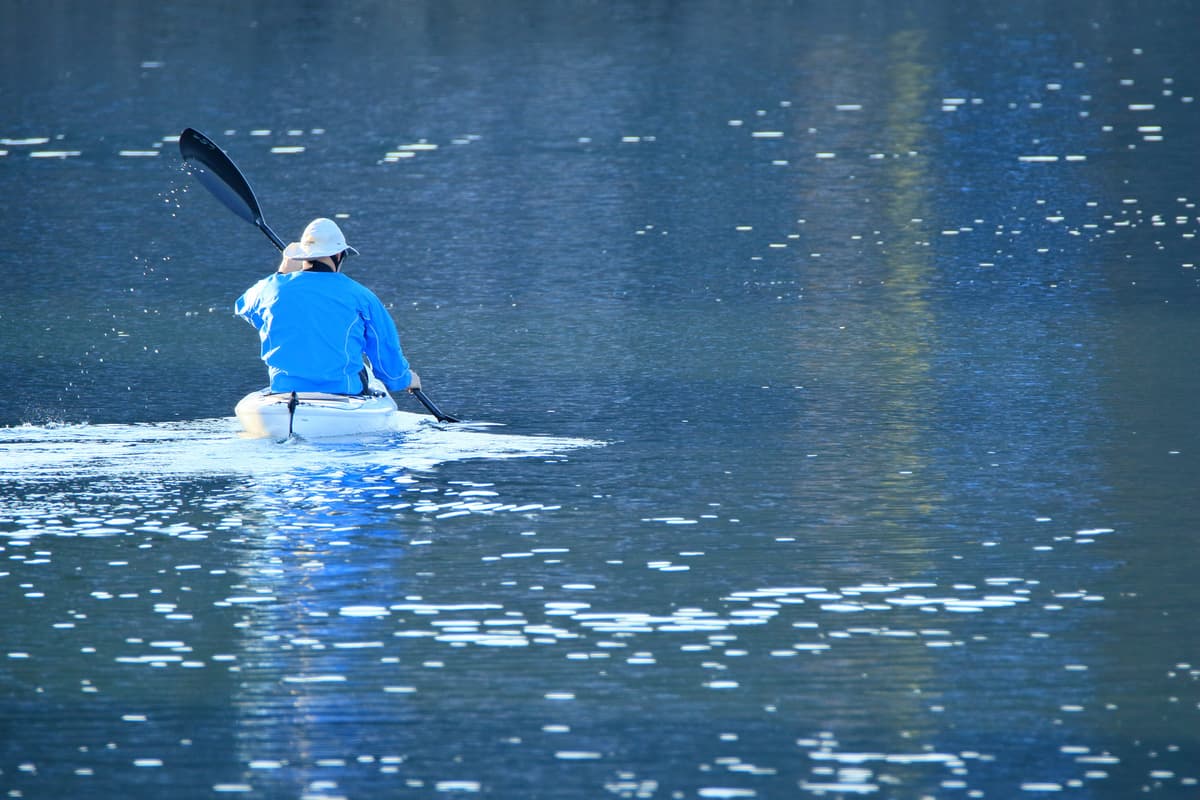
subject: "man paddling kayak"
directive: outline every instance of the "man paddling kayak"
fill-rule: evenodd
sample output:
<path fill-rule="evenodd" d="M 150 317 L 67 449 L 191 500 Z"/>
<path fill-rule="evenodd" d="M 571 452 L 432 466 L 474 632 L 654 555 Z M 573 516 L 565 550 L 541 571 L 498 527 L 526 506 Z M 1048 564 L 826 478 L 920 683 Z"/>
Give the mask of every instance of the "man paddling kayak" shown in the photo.
<path fill-rule="evenodd" d="M 403 354 L 397 330 L 389 313 L 373 292 L 339 271 L 344 259 L 359 252 L 348 244 L 340 228 L 331 219 L 317 218 L 306 227 L 299 241 L 286 246 L 278 271 L 249 288 L 235 303 L 235 312 L 259 330 L 262 360 L 267 364 L 272 392 L 318 392 L 348 395 L 368 394 L 371 374 L 392 391 L 419 390 L 422 384 Z"/>

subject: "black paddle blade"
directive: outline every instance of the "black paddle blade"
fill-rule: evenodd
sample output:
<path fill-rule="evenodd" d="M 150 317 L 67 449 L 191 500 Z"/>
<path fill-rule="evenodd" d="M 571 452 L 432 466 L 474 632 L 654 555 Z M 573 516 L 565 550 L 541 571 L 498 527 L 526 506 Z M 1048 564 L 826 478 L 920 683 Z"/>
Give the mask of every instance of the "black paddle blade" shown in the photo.
<path fill-rule="evenodd" d="M 186 128 L 180 136 L 179 142 L 181 155 L 190 168 L 191 173 L 219 200 L 239 217 L 257 226 L 262 220 L 262 213 L 255 195 L 242 173 L 227 155 L 209 138 L 192 128 Z"/>
<path fill-rule="evenodd" d="M 239 217 L 257 226 L 281 252 L 286 246 L 264 221 L 260 206 L 248 182 L 227 154 L 208 137 L 192 128 L 186 128 L 180 136 L 179 141 L 181 155 L 193 175 L 224 205 Z"/>

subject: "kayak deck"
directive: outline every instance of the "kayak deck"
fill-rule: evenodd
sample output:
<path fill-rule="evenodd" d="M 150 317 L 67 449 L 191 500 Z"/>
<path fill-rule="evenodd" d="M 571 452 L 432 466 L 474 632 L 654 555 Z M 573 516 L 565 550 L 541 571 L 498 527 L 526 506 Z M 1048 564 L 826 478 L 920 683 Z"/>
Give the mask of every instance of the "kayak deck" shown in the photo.
<path fill-rule="evenodd" d="M 280 439 L 293 435 L 310 438 L 345 436 L 387 432 L 391 429 L 394 416 L 398 413 L 395 401 L 387 393 L 371 395 L 354 396 L 319 393 L 272 393 L 268 388 L 248 393 L 235 407 L 235 414 L 249 437 L 270 437 Z"/>

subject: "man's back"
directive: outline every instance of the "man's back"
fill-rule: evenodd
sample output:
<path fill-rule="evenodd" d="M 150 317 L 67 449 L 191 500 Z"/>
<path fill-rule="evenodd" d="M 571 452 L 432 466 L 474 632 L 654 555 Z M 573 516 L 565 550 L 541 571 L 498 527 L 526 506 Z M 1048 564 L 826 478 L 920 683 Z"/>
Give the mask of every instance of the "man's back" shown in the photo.
<path fill-rule="evenodd" d="M 305 270 L 286 274 L 276 273 L 252 286 L 235 304 L 235 311 L 258 329 L 262 346 L 261 355 L 269 370 L 271 390 L 279 392 L 298 391 L 355 394 L 365 392 L 364 355 L 368 358 L 377 376 L 392 390 L 405 390 L 413 376 L 401 350 L 396 328 L 388 312 L 370 290 L 340 272 Z"/>

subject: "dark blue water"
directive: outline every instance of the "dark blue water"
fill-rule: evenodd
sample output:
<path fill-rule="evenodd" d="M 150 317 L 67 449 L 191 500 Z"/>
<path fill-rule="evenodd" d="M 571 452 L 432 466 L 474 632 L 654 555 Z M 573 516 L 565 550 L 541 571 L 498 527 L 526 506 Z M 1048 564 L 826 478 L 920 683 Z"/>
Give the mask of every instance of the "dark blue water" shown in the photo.
<path fill-rule="evenodd" d="M 0 300 L 0 684 L 0 788 L 13 797 L 127 796 L 629 798 L 934 797 L 1194 798 L 1200 791 L 1200 596 L 1196 588 L 1198 253 L 1196 13 L 1192 4 L 766 3 L 377 4 L 352 2 L 42 8 L 19 2 L 0 10 L 0 158 L 5 284 Z M 359 443 L 249 441 L 238 437 L 232 405 L 265 380 L 253 331 L 231 315 L 232 300 L 277 263 L 273 246 L 182 172 L 174 137 L 189 125 L 216 137 L 251 180 L 271 226 L 289 242 L 313 216 L 335 216 L 361 254 L 350 270 L 389 304 L 430 397 L 469 426 L 421 424 Z"/>

